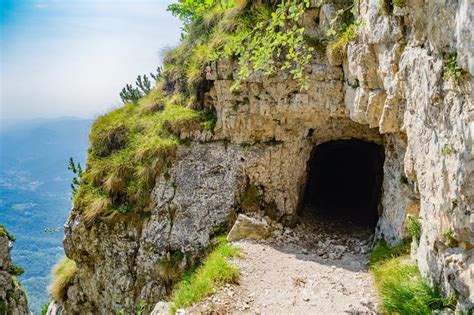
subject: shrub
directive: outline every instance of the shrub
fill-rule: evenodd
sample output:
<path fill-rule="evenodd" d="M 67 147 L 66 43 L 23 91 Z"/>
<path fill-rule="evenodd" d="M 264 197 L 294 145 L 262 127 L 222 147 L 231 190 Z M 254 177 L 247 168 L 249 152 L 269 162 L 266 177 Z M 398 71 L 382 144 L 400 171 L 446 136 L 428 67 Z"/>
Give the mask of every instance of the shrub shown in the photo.
<path fill-rule="evenodd" d="M 172 310 L 173 313 L 180 308 L 189 306 L 199 301 L 212 294 L 213 290 L 226 283 L 233 283 L 238 282 L 239 270 L 228 262 L 227 258 L 238 255 L 239 250 L 228 244 L 224 237 L 219 239 L 219 244 L 209 255 L 201 266 L 194 272 L 187 275 L 175 288 L 171 297 L 171 302 L 173 303 Z"/>
<path fill-rule="evenodd" d="M 53 268 L 53 279 L 48 288 L 50 294 L 54 301 L 62 302 L 66 298 L 67 288 L 72 282 L 76 272 L 76 263 L 72 260 L 65 257 Z"/>
<path fill-rule="evenodd" d="M 409 215 L 407 218 L 406 225 L 409 232 L 412 237 L 418 241 L 420 240 L 421 234 L 421 230 L 422 228 L 421 223 L 419 219 L 413 216 Z"/>

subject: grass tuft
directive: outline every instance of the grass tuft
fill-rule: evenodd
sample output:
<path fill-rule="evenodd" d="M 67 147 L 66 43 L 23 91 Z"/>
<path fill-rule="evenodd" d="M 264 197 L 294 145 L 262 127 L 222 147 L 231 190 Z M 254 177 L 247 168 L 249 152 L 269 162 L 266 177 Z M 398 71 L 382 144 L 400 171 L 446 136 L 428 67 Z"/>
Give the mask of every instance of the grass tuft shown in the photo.
<path fill-rule="evenodd" d="M 48 288 L 50 294 L 54 301 L 62 302 L 66 298 L 67 288 L 71 283 L 76 272 L 76 263 L 72 260 L 65 257 L 53 268 L 53 279 Z"/>
<path fill-rule="evenodd" d="M 369 262 L 372 266 L 387 260 L 391 258 L 395 258 L 400 256 L 408 254 L 410 250 L 410 244 L 409 240 L 402 241 L 399 245 L 391 246 L 387 244 L 385 240 L 381 240 L 373 249 L 369 255 Z"/>
<path fill-rule="evenodd" d="M 417 314 L 421 315 L 428 314 L 432 314 L 434 310 L 449 308 L 454 310 L 456 302 L 454 298 L 446 298 L 442 296 L 442 293 L 438 285 L 430 286 L 428 282 L 422 278 L 417 266 L 409 262 L 407 255 L 409 252 L 409 242 L 406 241 L 397 246 L 389 246 L 382 240 L 373 250 L 369 257 L 370 266 L 375 278 L 376 285 L 382 302 L 381 307 L 384 312 L 388 314 L 393 314 L 408 315 Z"/>
<path fill-rule="evenodd" d="M 228 258 L 239 254 L 239 250 L 228 243 L 224 238 L 219 238 L 219 243 L 216 248 L 212 251 L 201 266 L 194 272 L 185 276 L 183 280 L 176 286 L 171 297 L 171 301 L 173 305 L 171 311 L 174 313 L 177 309 L 190 306 L 195 303 L 211 295 L 215 289 L 226 283 L 237 283 L 239 275 L 238 269 L 227 261 Z"/>

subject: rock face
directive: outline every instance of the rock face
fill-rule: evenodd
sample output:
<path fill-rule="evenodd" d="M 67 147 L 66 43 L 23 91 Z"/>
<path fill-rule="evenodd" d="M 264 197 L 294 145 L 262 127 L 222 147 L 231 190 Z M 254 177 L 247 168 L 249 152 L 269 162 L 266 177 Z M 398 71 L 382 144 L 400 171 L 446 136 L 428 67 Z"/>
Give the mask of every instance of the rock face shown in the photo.
<path fill-rule="evenodd" d="M 26 295 L 15 276 L 11 271 L 12 263 L 10 254 L 11 246 L 11 242 L 9 238 L 0 234 L 0 314 L 24 315 L 29 314 Z"/>
<path fill-rule="evenodd" d="M 67 291 L 68 299 L 61 305 L 71 314 L 133 312 L 142 301 L 149 312 L 165 296 L 166 288 L 160 274 L 160 264 L 172 253 L 183 252 L 182 267 L 193 265 L 213 237 L 229 230 L 239 211 L 253 211 L 248 204 L 250 191 L 254 206 L 281 223 L 291 223 L 300 208 L 308 175 L 308 162 L 316 145 L 329 141 L 354 138 L 383 145 L 385 152 L 382 194 L 376 236 L 395 244 L 408 235 L 404 223 L 407 214 L 419 215 L 422 225 L 422 235 L 415 254 L 421 271 L 429 279 L 442 285 L 445 294 L 459 293 L 459 310 L 474 308 L 474 158 L 473 143 L 474 133 L 472 24 L 474 8 L 472 1 L 432 1 L 406 0 L 406 6 L 383 13 L 380 0 L 361 0 L 359 13 L 362 20 L 358 38 L 348 44 L 344 57 L 333 66 L 324 55 L 316 56 L 307 69 L 310 85 L 305 92 L 284 73 L 269 78 L 255 75 L 243 82 L 240 93 L 229 92 L 237 67 L 224 59 L 211 65 L 206 76 L 213 83 L 206 97 L 206 106 L 215 108 L 218 117 L 214 136 L 179 148 L 176 160 L 166 176 L 159 178 L 153 193 L 155 207 L 145 215 L 128 217 L 112 223 L 102 221 L 88 228 L 82 220 L 80 208 L 73 210 L 66 226 L 64 246 L 67 256 L 77 262 L 77 274 Z M 309 10 L 310 14 L 318 14 L 318 25 L 309 17 L 306 32 L 324 34 L 336 6 L 328 2 L 322 10 Z M 446 64 L 442 55 L 456 49 L 458 53 L 458 64 L 467 74 L 460 80 L 445 78 Z M 449 230 L 457 241 L 455 247 L 449 247 L 444 236 Z"/>
<path fill-rule="evenodd" d="M 239 214 L 235 223 L 228 235 L 227 238 L 228 241 L 234 241 L 242 239 L 247 239 L 258 240 L 266 238 L 270 235 L 270 227 L 265 220 L 254 218 L 241 214 Z"/>

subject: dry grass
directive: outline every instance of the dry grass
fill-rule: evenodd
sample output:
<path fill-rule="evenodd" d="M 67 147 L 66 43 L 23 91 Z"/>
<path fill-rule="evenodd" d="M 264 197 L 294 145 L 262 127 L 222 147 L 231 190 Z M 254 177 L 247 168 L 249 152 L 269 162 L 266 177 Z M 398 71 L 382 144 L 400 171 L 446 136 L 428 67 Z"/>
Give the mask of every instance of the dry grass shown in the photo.
<path fill-rule="evenodd" d="M 66 297 L 67 289 L 71 283 L 73 279 L 76 272 L 77 267 L 74 261 L 65 257 L 53 268 L 53 279 L 48 288 L 50 294 L 53 300 L 59 302 L 63 301 Z"/>
<path fill-rule="evenodd" d="M 100 215 L 104 214 L 106 210 L 110 209 L 112 205 L 112 203 L 109 197 L 104 196 L 100 196 L 92 201 L 90 205 L 85 209 L 83 219 L 86 224 L 90 224 L 94 222 Z"/>

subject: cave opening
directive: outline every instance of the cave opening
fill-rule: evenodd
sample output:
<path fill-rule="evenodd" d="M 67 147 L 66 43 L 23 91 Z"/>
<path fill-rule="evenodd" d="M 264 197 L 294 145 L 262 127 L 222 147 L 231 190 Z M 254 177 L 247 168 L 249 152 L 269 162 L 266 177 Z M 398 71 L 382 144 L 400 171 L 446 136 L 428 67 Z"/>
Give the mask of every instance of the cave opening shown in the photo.
<path fill-rule="evenodd" d="M 309 171 L 301 211 L 303 216 L 317 216 L 319 220 L 335 222 L 349 223 L 366 228 L 374 229 L 379 217 L 379 203 L 381 192 L 383 173 L 384 154 L 383 147 L 374 143 L 353 139 L 351 140 L 342 140 L 330 141 L 316 146 L 308 163 Z"/>

